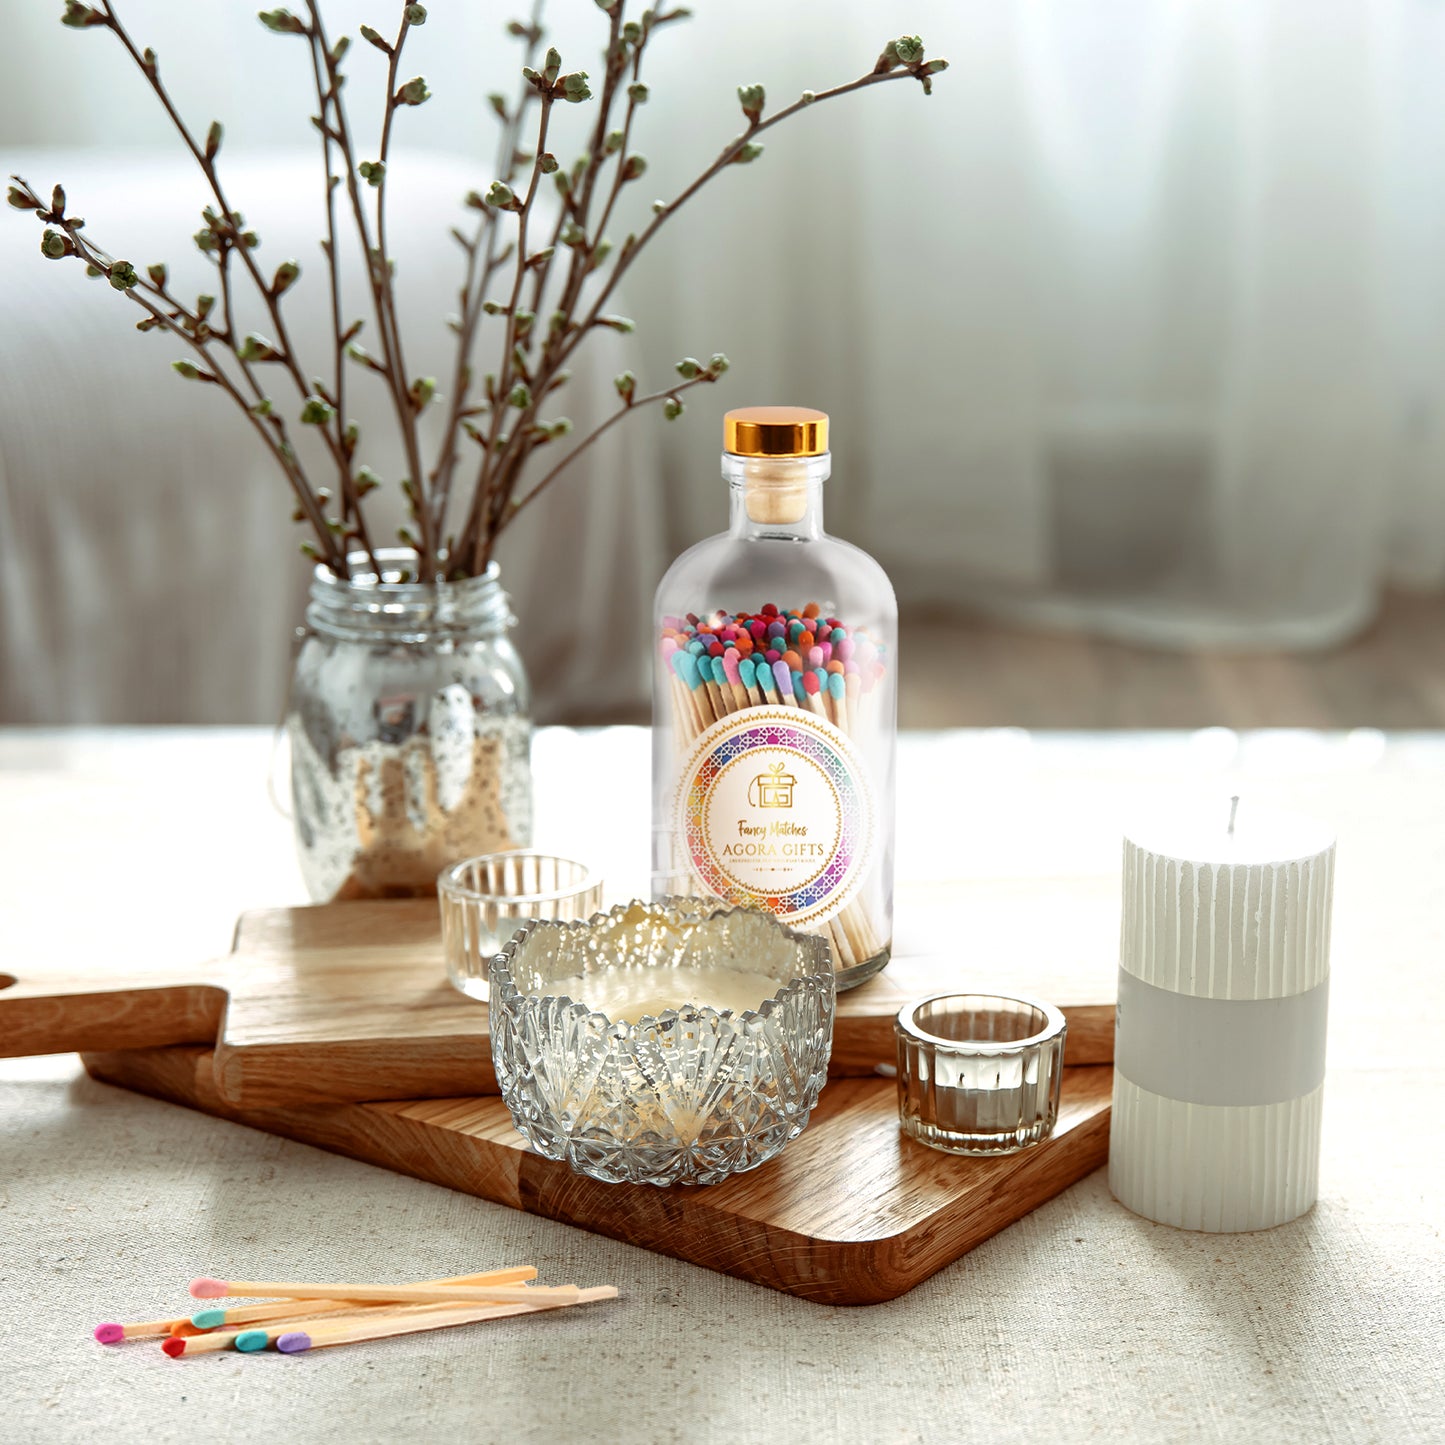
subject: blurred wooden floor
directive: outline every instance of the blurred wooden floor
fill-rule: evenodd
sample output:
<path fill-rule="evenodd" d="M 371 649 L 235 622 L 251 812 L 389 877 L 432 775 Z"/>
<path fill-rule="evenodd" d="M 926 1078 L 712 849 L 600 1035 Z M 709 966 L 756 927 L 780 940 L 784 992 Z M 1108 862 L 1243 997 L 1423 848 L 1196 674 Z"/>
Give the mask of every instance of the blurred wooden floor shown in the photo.
<path fill-rule="evenodd" d="M 904 727 L 1017 726 L 1032 728 L 1189 728 L 1206 726 L 1428 729 L 1445 727 L 1445 599 L 1398 594 L 1387 597 L 1377 620 L 1363 636 L 1335 651 L 1313 654 L 1183 654 L 1150 650 L 1075 635 L 1026 631 L 984 618 L 924 618 L 905 622 L 899 643 L 903 659 L 900 722 Z"/>

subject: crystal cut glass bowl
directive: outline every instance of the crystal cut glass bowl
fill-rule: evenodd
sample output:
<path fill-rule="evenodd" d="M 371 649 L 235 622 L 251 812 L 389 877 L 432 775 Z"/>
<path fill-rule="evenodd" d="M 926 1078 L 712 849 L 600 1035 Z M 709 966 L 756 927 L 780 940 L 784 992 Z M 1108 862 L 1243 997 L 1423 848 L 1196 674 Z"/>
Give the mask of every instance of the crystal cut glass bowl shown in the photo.
<path fill-rule="evenodd" d="M 803 1131 L 826 1079 L 835 1007 L 834 965 L 827 940 L 786 929 L 767 914 L 725 908 L 714 900 L 670 899 L 619 906 L 584 923 L 539 920 L 522 927 L 490 965 L 490 1024 L 495 1073 L 516 1127 L 538 1153 L 603 1182 L 708 1184 L 763 1164 Z M 727 1009 L 691 1001 L 695 998 L 752 999 L 757 1004 Z M 645 1013 L 646 1007 L 675 999 L 678 1004 Z"/>

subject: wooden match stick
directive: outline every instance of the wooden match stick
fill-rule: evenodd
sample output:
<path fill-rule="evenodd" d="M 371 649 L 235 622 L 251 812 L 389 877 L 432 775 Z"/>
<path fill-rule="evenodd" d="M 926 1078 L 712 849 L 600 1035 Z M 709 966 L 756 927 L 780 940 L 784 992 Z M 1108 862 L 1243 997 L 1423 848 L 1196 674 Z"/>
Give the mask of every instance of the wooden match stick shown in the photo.
<path fill-rule="evenodd" d="M 355 1311 L 357 1301 L 344 1299 L 300 1300 L 294 1298 L 249 1306 L 204 1309 L 191 1316 L 189 1322 L 191 1326 L 203 1330 L 332 1314 L 341 1314 Z M 537 1277 L 536 1267 L 522 1266 L 424 1282 L 439 1286 L 477 1284 L 506 1285 L 524 1283 Z"/>
<path fill-rule="evenodd" d="M 193 1297 L 204 1299 L 241 1296 L 262 1296 L 326 1301 L 448 1303 L 522 1303 L 545 1296 L 573 1302 L 578 1294 L 575 1286 L 542 1287 L 478 1285 L 397 1284 L 393 1285 L 227 1280 L 202 1277 L 191 1281 L 190 1292 Z"/>
<path fill-rule="evenodd" d="M 469 1323 L 618 1298 L 618 1290 L 612 1285 L 574 1291 L 574 1298 L 565 1302 L 556 1298 L 544 1303 L 501 1305 L 471 1309 L 439 1308 L 399 1311 L 388 1319 L 376 1319 L 360 1316 L 351 1321 L 325 1320 L 314 1330 L 292 1330 L 277 1338 L 277 1349 L 292 1355 L 314 1349 Z"/>

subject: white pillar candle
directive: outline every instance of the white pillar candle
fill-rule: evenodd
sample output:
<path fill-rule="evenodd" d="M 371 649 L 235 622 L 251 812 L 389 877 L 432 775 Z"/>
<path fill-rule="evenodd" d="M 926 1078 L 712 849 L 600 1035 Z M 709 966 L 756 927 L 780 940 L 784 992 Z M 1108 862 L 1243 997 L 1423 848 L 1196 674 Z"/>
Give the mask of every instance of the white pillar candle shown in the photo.
<path fill-rule="evenodd" d="M 1259 811 L 1236 800 L 1132 829 L 1124 841 L 1122 929 L 1109 1180 L 1114 1197 L 1138 1214 L 1173 1226 L 1209 1232 L 1271 1228 L 1307 1211 L 1317 1196 L 1334 854 L 1334 837 L 1318 822 Z"/>

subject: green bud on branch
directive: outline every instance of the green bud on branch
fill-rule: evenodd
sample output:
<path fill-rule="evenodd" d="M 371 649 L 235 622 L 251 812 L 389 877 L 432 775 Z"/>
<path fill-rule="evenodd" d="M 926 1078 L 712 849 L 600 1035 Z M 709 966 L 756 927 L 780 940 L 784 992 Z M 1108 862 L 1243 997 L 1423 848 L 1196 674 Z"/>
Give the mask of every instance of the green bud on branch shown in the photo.
<path fill-rule="evenodd" d="M 664 403 L 663 409 L 665 418 L 670 421 L 675 419 L 682 415 L 685 410 L 683 402 L 677 396 L 669 396 Z"/>
<path fill-rule="evenodd" d="M 405 5 L 404 16 L 408 24 L 412 26 L 421 26 L 425 24 L 428 17 L 428 13 L 425 7 L 417 2 Z"/>
<path fill-rule="evenodd" d="M 520 210 L 520 204 L 510 186 L 499 180 L 493 180 L 486 195 L 486 203 L 490 206 L 506 210 Z"/>
<path fill-rule="evenodd" d="M 736 164 L 746 164 L 750 163 L 763 153 L 765 148 L 761 143 L 749 142 L 742 145 L 734 156 L 731 163 Z"/>
<path fill-rule="evenodd" d="M 385 174 L 385 164 L 380 161 L 363 161 L 358 164 L 357 171 L 373 188 L 380 187 Z"/>
<path fill-rule="evenodd" d="M 61 20 L 62 25 L 72 28 L 86 28 L 94 26 L 102 26 L 109 23 L 105 14 L 81 3 L 77 0 L 66 0 L 65 11 Z"/>
<path fill-rule="evenodd" d="M 204 149 L 204 153 L 207 160 L 213 160 L 219 151 L 223 136 L 223 127 L 219 121 L 213 121 L 209 128 Z"/>
<path fill-rule="evenodd" d="M 417 76 L 404 83 L 399 89 L 395 98 L 397 103 L 412 106 L 419 106 L 432 96 L 423 77 Z"/>
<path fill-rule="evenodd" d="M 258 12 L 258 18 L 266 28 L 276 33 L 307 34 L 306 26 L 299 18 L 284 8 L 277 8 L 272 10 Z"/>
<path fill-rule="evenodd" d="M 270 293 L 277 298 L 293 285 L 300 275 L 300 267 L 295 261 L 289 260 L 278 266 L 274 275 Z"/>
<path fill-rule="evenodd" d="M 647 171 L 647 160 L 643 155 L 635 153 L 626 159 L 622 169 L 621 178 L 624 182 L 630 182 L 638 179 Z"/>
<path fill-rule="evenodd" d="M 173 370 L 183 378 L 205 382 L 216 382 L 216 376 L 200 368 L 189 360 L 183 359 L 171 362 Z"/>
<path fill-rule="evenodd" d="M 756 126 L 760 121 L 765 102 L 765 89 L 760 83 L 737 87 L 737 94 L 744 113 L 752 126 Z"/>
<path fill-rule="evenodd" d="M 561 77 L 558 82 L 563 99 L 569 103 L 577 104 L 591 98 L 592 93 L 587 83 L 587 72 L 577 71 Z"/>
<path fill-rule="evenodd" d="M 688 357 L 677 363 L 675 368 L 679 375 L 688 380 L 696 378 L 703 370 L 702 365 L 695 358 Z"/>
<path fill-rule="evenodd" d="M 635 329 L 635 322 L 629 318 L 618 315 L 602 315 L 597 318 L 596 325 L 615 330 L 623 334 L 631 334 Z"/>
<path fill-rule="evenodd" d="M 632 104 L 642 104 L 648 101 L 650 93 L 647 85 L 636 81 L 628 86 L 627 94 Z"/>
<path fill-rule="evenodd" d="M 300 423 L 311 425 L 325 425 L 333 419 L 336 410 L 320 396 L 311 396 L 306 399 L 299 416 Z"/>
<path fill-rule="evenodd" d="M 364 39 L 387 55 L 391 55 L 392 47 L 384 37 L 371 26 L 363 24 L 359 28 L 359 32 Z"/>
<path fill-rule="evenodd" d="M 635 393 L 636 381 L 634 374 L 630 371 L 624 371 L 614 378 L 614 385 L 618 393 L 627 404 L 631 404 Z"/>
<path fill-rule="evenodd" d="M 61 259 L 68 255 L 73 249 L 72 244 L 66 236 L 50 228 L 46 228 L 43 233 L 40 246 L 42 254 L 49 259 Z"/>

